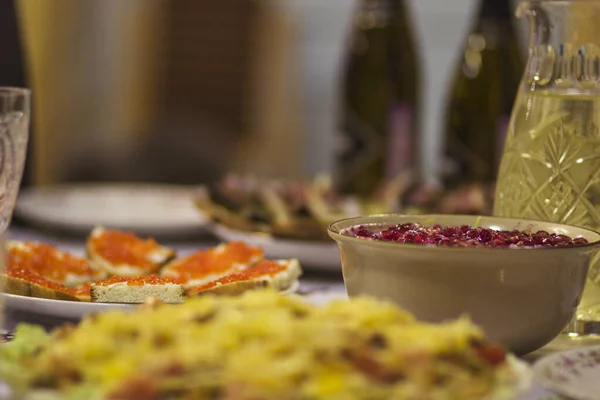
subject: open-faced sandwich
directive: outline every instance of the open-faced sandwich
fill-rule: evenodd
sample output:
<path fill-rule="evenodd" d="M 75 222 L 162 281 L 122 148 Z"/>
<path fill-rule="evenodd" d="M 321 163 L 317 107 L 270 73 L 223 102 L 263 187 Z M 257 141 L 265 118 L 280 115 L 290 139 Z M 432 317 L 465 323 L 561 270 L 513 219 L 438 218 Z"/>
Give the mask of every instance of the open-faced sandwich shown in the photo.
<path fill-rule="evenodd" d="M 33 272 L 41 276 L 46 279 L 68 287 L 74 287 L 90 281 L 101 279 L 107 276 L 105 272 L 86 259 L 58 250 L 56 247 L 49 244 L 36 242 L 29 242 L 9 241 L 6 245 L 6 269 L 17 268 L 24 268 Z"/>
<path fill-rule="evenodd" d="M 137 277 L 120 277 L 114 276 L 108 279 L 91 284 L 90 291 L 91 301 L 105 303 L 142 303 L 148 299 L 151 298 L 167 303 L 182 303 L 186 296 L 186 292 L 183 286 L 175 282 L 169 278 L 161 277 L 157 275 L 149 275 Z"/>
<path fill-rule="evenodd" d="M 97 227 L 91 232 L 86 245 L 86 251 L 89 259 L 99 268 L 111 275 L 122 276 L 138 276 L 155 273 L 165 264 L 175 256 L 175 252 L 171 249 L 160 245 L 153 239 L 143 239 L 130 232 L 125 232 L 117 230 L 109 230 L 102 227 Z"/>
<path fill-rule="evenodd" d="M 59 250 L 55 247 L 46 243 L 9 241 L 6 245 L 6 271 L 0 275 L 3 291 L 10 294 L 58 300 L 81 301 L 90 301 L 90 282 L 102 279 L 106 276 L 105 272 L 97 268 L 87 260 Z"/>
<path fill-rule="evenodd" d="M 209 294 L 230 295 L 235 295 L 240 294 L 250 289 L 263 288 L 268 287 L 280 291 L 284 291 L 292 287 L 293 283 L 301 276 L 302 272 L 299 262 L 295 259 L 288 260 L 264 260 L 246 269 L 231 273 L 223 277 L 198 286 L 192 287 L 188 290 L 188 296 Z"/>
<path fill-rule="evenodd" d="M 299 299 L 270 291 L 257 290 L 235 297 L 204 296 L 192 299 L 179 306 L 159 305 L 144 307 L 131 314 L 116 310 L 89 317 L 77 326 L 60 328 L 49 335 L 34 326 L 23 325 L 18 328 L 13 342 L 0 348 L 0 374 L 18 393 L 32 398 L 61 399 L 157 400 L 161 399 L 312 400 L 326 399 L 355 400 L 505 400 L 515 398 L 519 379 L 512 360 L 500 347 L 488 342 L 480 330 L 464 319 L 434 325 L 416 322 L 413 317 L 391 304 L 364 298 L 335 302 L 323 307 L 312 306 Z"/>
<path fill-rule="evenodd" d="M 10 267 L 2 276 L 2 288 L 7 293 L 33 297 L 60 300 L 79 301 L 80 299 L 76 294 L 76 289 L 68 287 L 45 278 L 42 276 L 25 268 Z"/>
<path fill-rule="evenodd" d="M 241 242 L 224 243 L 213 248 L 200 250 L 192 254 L 175 259 L 164 267 L 161 271 L 162 276 L 173 278 L 178 282 L 183 284 L 187 288 L 203 285 L 232 273 L 244 270 L 263 259 L 264 255 L 262 248 Z"/>
<path fill-rule="evenodd" d="M 10 294 L 58 300 L 135 304 L 153 298 L 166 303 L 181 303 L 189 295 L 214 294 L 238 294 L 258 288 L 270 287 L 279 290 L 288 290 L 295 284 L 302 272 L 298 260 L 265 260 L 262 248 L 239 242 L 225 243 L 174 259 L 175 252 L 151 239 L 142 239 L 132 233 L 95 227 L 88 239 L 86 247 L 88 259 L 79 257 L 63 252 L 48 244 L 28 242 L 8 242 L 6 272 L 0 275 L 3 290 Z"/>

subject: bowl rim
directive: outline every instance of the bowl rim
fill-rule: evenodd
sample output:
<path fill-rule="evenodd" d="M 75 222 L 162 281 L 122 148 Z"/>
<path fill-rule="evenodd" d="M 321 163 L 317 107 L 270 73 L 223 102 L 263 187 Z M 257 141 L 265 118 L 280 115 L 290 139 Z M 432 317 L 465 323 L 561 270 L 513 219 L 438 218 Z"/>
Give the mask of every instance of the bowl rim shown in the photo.
<path fill-rule="evenodd" d="M 501 217 L 486 215 L 446 214 L 425 214 L 415 215 L 396 213 L 382 213 L 344 218 L 331 222 L 328 226 L 327 231 L 330 237 L 337 242 L 342 241 L 352 242 L 362 245 L 370 245 L 383 248 L 397 248 L 417 250 L 427 249 L 428 251 L 445 252 L 486 252 L 490 253 L 499 252 L 511 252 L 552 251 L 567 251 L 600 249 L 600 231 L 578 226 L 533 219 L 528 219 Z M 371 218 L 381 218 L 392 217 L 434 218 L 438 217 L 451 217 L 475 219 L 488 218 L 525 223 L 541 223 L 578 229 L 590 232 L 598 236 L 598 239 L 587 244 L 567 247 L 513 247 L 509 248 L 489 247 L 449 247 L 425 244 L 416 244 L 398 243 L 387 241 L 379 241 L 368 238 L 346 235 L 342 234 L 334 225 L 347 222 L 365 220 Z M 359 225 L 362 223 L 358 222 L 349 226 Z M 473 226 L 478 227 L 477 223 Z"/>

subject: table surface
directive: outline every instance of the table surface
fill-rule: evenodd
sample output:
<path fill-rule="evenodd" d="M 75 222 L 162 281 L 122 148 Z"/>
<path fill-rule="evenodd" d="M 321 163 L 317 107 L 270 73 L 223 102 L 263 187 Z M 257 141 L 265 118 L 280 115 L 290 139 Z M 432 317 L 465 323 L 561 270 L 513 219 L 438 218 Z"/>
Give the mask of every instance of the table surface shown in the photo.
<path fill-rule="evenodd" d="M 325 301 L 329 298 L 335 298 L 346 297 L 341 273 L 321 270 L 317 268 L 305 268 L 305 273 L 301 282 L 301 290 L 313 297 L 319 298 L 319 301 Z M 64 250 L 79 254 L 83 253 L 83 238 L 61 236 L 57 234 L 24 228 L 12 228 L 8 235 L 10 239 L 21 240 L 36 240 L 50 242 Z M 600 344 L 600 339 L 573 339 L 565 337 L 559 337 L 553 342 L 541 349 L 524 357 L 526 361 L 533 362 L 543 356 L 554 352 L 582 346 Z M 39 315 L 27 314 L 8 309 L 5 318 L 5 327 L 10 330 L 19 322 L 37 323 L 49 329 L 66 321 Z M 171 243 L 165 242 L 165 244 L 171 246 L 181 252 L 189 252 L 199 248 L 211 246 L 217 243 L 203 238 L 195 241 L 190 240 Z M 535 383 L 530 391 L 518 400 L 562 400 L 563 398 L 543 388 Z M 6 398 L 6 389 L 0 381 L 0 400 Z"/>

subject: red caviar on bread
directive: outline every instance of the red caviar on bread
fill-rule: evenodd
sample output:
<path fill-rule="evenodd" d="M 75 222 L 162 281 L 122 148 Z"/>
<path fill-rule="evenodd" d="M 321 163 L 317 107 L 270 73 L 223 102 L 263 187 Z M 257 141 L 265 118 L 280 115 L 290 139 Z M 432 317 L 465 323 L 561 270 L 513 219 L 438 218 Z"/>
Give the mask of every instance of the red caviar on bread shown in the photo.
<path fill-rule="evenodd" d="M 95 227 L 86 243 L 86 251 L 89 259 L 99 268 L 111 275 L 124 276 L 137 276 L 155 273 L 165 264 L 174 257 L 175 253 L 172 249 L 160 245 L 153 239 L 144 239 L 137 236 L 133 233 L 106 229 L 102 227 Z"/>
<path fill-rule="evenodd" d="M 6 265 L 7 269 L 16 268 L 23 268 L 31 271 L 51 281 L 70 287 L 75 287 L 85 282 L 92 281 L 103 278 L 106 274 L 97 268 L 86 259 L 59 250 L 54 246 L 45 243 L 9 241 L 6 247 Z"/>
<path fill-rule="evenodd" d="M 191 287 L 201 285 L 223 277 L 233 272 L 238 272 L 246 269 L 263 259 L 264 255 L 262 248 L 241 242 L 230 242 L 213 248 L 201 250 L 189 255 L 177 259 L 165 266 L 161 273 L 162 276 L 171 277 L 187 287 Z"/>

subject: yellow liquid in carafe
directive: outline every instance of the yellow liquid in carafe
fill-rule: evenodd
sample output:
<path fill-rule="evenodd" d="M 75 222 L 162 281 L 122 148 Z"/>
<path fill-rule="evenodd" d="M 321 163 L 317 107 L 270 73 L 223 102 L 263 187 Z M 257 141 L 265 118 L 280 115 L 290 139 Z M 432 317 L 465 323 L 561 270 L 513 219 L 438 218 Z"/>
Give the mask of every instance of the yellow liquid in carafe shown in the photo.
<path fill-rule="evenodd" d="M 600 93 L 587 93 L 554 90 L 520 93 L 507 136 L 497 184 L 494 214 L 498 216 L 537 219 L 586 227 L 600 231 Z M 600 262 L 593 262 L 577 318 L 585 320 L 600 320 Z"/>

